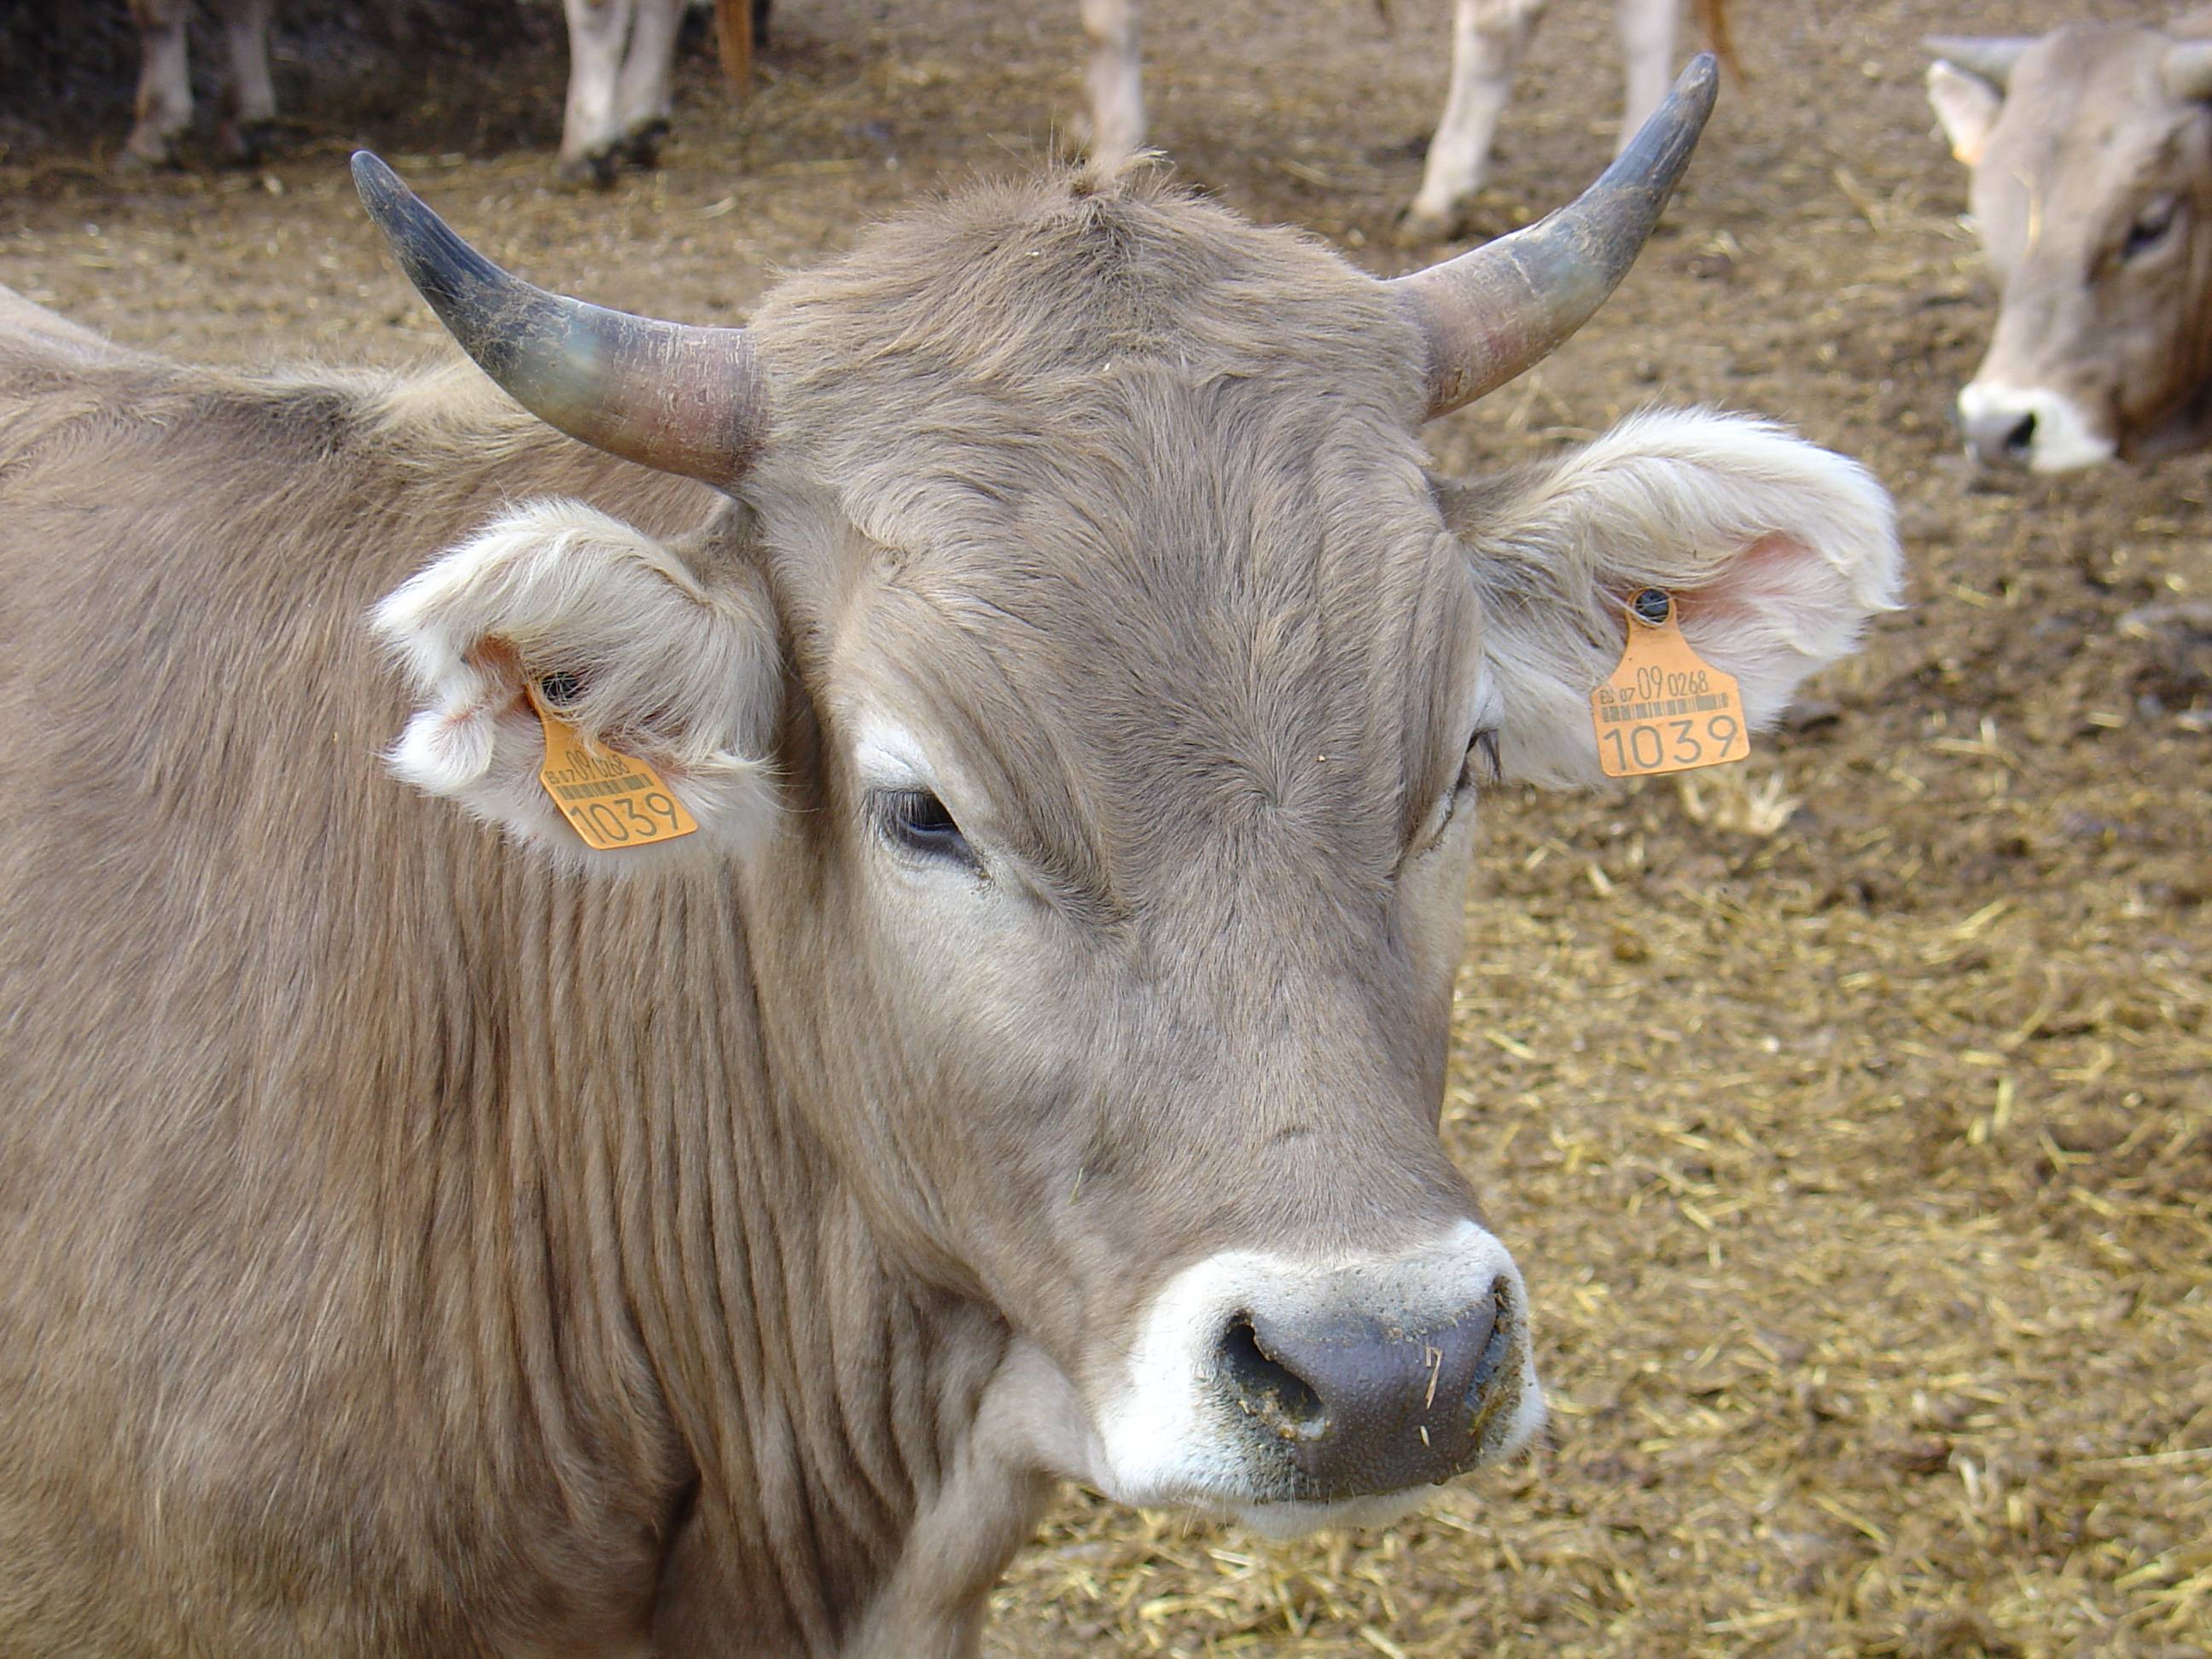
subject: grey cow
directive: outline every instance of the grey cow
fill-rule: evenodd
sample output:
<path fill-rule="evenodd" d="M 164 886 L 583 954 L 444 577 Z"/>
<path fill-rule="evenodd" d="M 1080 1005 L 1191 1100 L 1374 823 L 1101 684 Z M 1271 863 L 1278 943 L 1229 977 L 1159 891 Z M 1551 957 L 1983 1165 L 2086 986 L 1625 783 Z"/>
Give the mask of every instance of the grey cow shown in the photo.
<path fill-rule="evenodd" d="M 1971 168 L 1970 202 L 1977 232 L 2001 289 L 1998 319 L 1987 354 L 1957 403 L 1969 449 L 1982 460 L 2053 473 L 2197 446 L 2212 432 L 2212 9 L 2202 10 L 2166 30 L 2130 24 L 2073 23 L 2039 38 L 1932 38 L 1928 94 L 1958 158 Z"/>
<path fill-rule="evenodd" d="M 1510 240 L 1392 283 L 1139 173 L 1063 172 L 924 207 L 771 292 L 744 329 L 653 323 L 536 290 L 482 258 L 370 159 L 356 173 L 408 275 L 525 414 L 474 380 L 307 373 L 247 378 L 126 353 L 21 300 L 0 304 L 0 1652 L 85 1656 L 959 1656 L 1055 1478 L 1288 1532 L 1402 1513 L 1436 1482 L 1522 1447 L 1543 1416 L 1527 1290 L 1436 1136 L 1479 797 L 1498 778 L 1573 785 L 1598 772 L 1588 699 L 1620 653 L 1626 596 L 1656 585 L 1761 722 L 1897 591 L 1890 504 L 1861 468 L 1757 421 L 1701 413 L 1648 415 L 1517 475 L 1458 483 L 1428 470 L 1421 425 L 1517 375 L 1588 317 L 1635 257 L 1711 104 L 1708 61 L 1580 203 Z M 539 768 L 575 743 L 599 757 L 555 793 Z"/>

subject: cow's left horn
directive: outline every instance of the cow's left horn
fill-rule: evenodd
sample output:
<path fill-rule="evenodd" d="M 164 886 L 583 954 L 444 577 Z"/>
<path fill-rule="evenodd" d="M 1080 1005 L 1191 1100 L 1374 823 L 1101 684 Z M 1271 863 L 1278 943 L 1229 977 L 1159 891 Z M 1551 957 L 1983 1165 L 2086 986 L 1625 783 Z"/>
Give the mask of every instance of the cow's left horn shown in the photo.
<path fill-rule="evenodd" d="M 1531 226 L 1445 262 L 1391 281 L 1413 308 L 1428 344 L 1429 419 L 1441 416 L 1509 381 L 1545 357 L 1587 320 L 1627 274 L 1684 170 L 1713 106 L 1718 81 L 1714 57 L 1702 52 L 1686 69 L 1666 100 L 1607 171 L 1576 200 Z"/>
<path fill-rule="evenodd" d="M 742 477 L 759 447 L 765 414 L 761 376 L 746 330 L 684 325 L 644 319 L 548 293 L 508 274 L 480 255 L 413 194 L 380 159 L 363 150 L 353 156 L 353 176 L 368 211 L 387 238 L 404 272 L 465 350 L 515 400 L 548 423 L 587 444 L 653 468 L 724 485 Z"/>

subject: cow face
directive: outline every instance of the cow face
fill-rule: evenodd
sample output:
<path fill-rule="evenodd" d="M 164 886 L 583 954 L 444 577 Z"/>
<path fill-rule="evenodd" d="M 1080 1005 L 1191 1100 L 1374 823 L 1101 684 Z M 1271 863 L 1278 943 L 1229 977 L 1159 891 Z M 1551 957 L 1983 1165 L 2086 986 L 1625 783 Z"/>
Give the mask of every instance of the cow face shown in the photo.
<path fill-rule="evenodd" d="M 1886 498 L 1856 466 L 1757 423 L 1708 416 L 1650 416 L 1529 476 L 1477 487 L 1434 480 L 1417 445 L 1440 377 L 1416 307 L 1323 248 L 1146 182 L 1063 178 L 971 197 L 882 228 L 847 260 L 771 294 L 749 331 L 768 414 L 726 513 L 686 550 L 617 535 L 570 550 L 574 626 L 635 606 L 648 572 L 689 604 L 618 629 L 645 669 L 598 651 L 585 684 L 624 687 L 578 718 L 640 750 L 716 830 L 657 849 L 635 878 L 711 866 L 743 891 L 767 1062 L 884 1254 L 939 1291 L 988 1308 L 1014 1335 L 1027 1396 L 997 1454 L 1135 1501 L 1225 1509 L 1273 1531 L 1389 1513 L 1420 1488 L 1524 1444 L 1541 1418 L 1527 1290 L 1436 1138 L 1473 830 L 1484 793 L 1505 780 L 1581 783 L 1597 770 L 1587 698 L 1619 658 L 1627 594 L 1667 586 L 1698 649 L 1741 679 L 1752 718 L 1766 719 L 1892 595 L 1897 557 Z M 521 550 L 567 509 L 510 519 L 418 578 L 383 614 L 411 661 L 495 665 L 471 706 L 507 697 L 560 648 L 550 625 L 527 654 L 486 648 L 517 633 L 488 550 Z M 589 854 L 555 816 L 471 799 L 520 838 L 621 879 L 623 853 Z M 478 772 L 408 775 L 463 794 L 500 771 L 496 741 Z M 465 622 L 421 596 L 483 593 Z M 433 672 L 417 726 L 442 718 Z"/>
<path fill-rule="evenodd" d="M 1971 451 L 1984 461 L 2054 472 L 2155 453 L 2201 441 L 2212 361 L 2212 113 L 2203 100 L 2212 86 L 2207 48 L 2142 27 L 2076 25 L 2034 41 L 1960 40 L 1931 43 L 1949 55 L 1930 67 L 1929 94 L 1956 153 L 1972 169 L 1970 202 L 1976 230 L 2001 290 L 1999 319 L 1986 356 L 1958 400 L 1959 418 Z"/>

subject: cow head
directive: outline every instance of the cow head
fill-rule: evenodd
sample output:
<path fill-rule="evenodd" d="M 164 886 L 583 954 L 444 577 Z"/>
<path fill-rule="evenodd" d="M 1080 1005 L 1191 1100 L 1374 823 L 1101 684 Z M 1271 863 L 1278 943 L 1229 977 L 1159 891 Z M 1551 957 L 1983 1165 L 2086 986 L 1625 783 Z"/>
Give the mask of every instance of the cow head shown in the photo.
<path fill-rule="evenodd" d="M 1893 594 L 1897 557 L 1887 498 L 1856 466 L 1757 422 L 1705 415 L 1648 416 L 1522 477 L 1460 486 L 1425 470 L 1420 424 L 1520 372 L 1595 307 L 1648 232 L 1711 101 L 1709 63 L 1584 201 L 1523 235 L 1395 283 L 1376 281 L 1320 246 L 1137 178 L 1056 177 L 972 194 L 878 228 L 842 263 L 775 289 L 745 331 L 675 330 L 555 301 L 482 264 L 373 164 L 364 186 L 417 281 L 481 362 L 555 423 L 647 463 L 711 477 L 731 500 L 692 542 L 669 547 L 571 505 L 523 508 L 430 567 L 381 611 L 423 697 L 398 769 L 600 879 L 676 880 L 704 868 L 742 890 L 770 1061 L 883 1249 L 1005 1321 L 1032 1379 L 1018 1455 L 1127 1500 L 1224 1509 L 1277 1530 L 1366 1515 L 1526 1442 L 1542 1416 L 1523 1282 L 1436 1135 L 1477 801 L 1500 782 L 1582 783 L 1597 772 L 1587 698 L 1620 653 L 1626 596 L 1652 584 L 1674 591 L 1694 645 L 1742 680 L 1751 717 L 1765 720 Z M 591 853 L 529 794 L 531 678 L 558 676 L 578 726 L 653 763 L 702 828 L 647 854 Z"/>
<path fill-rule="evenodd" d="M 1928 93 L 1957 156 L 1971 168 L 1970 204 L 1976 230 L 2001 289 L 2000 313 L 1988 353 L 1957 403 L 1970 451 L 1983 460 L 2053 472 L 2161 453 L 2202 441 L 2212 404 L 2212 41 L 2180 41 L 2142 26 L 2070 25 L 2040 39 L 1933 39 Z"/>

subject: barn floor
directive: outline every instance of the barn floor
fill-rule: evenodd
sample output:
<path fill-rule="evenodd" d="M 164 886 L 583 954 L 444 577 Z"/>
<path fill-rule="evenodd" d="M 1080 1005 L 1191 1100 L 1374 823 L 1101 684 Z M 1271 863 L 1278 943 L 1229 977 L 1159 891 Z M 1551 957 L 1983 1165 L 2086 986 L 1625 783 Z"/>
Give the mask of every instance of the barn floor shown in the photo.
<path fill-rule="evenodd" d="M 1954 452 L 1945 410 L 1987 335 L 1991 304 L 1918 83 L 1922 33 L 2048 27 L 2077 8 L 2049 1 L 1735 0 L 1748 85 L 1730 88 L 1676 210 L 1615 303 L 1545 367 L 1431 433 L 1443 466 L 1473 471 L 1551 452 L 1650 402 L 1703 402 L 1771 414 L 1872 465 L 1900 501 L 1914 599 L 1744 767 L 1597 798 L 1496 799 L 1471 909 L 1444 1132 L 1528 1274 L 1555 1430 L 1534 1459 L 1452 1488 L 1425 1518 L 1376 1535 L 1281 1545 L 1068 1496 L 999 1593 L 988 1651 L 1032 1659 L 1080 1655 L 2202 1655 L 2212 1640 L 2212 617 L 2192 641 L 2157 608 L 2212 604 L 2212 458 L 2047 483 L 1978 479 Z M 355 208 L 342 158 L 373 142 L 464 229 L 528 275 L 610 303 L 702 321 L 739 317 L 778 265 L 811 262 L 915 192 L 1033 165 L 1078 95 L 1073 0 L 786 0 L 757 95 L 732 105 L 695 58 L 665 167 L 596 197 L 549 187 L 562 57 L 541 19 L 506 52 L 288 37 L 289 150 L 264 172 L 112 179 L 121 97 L 0 109 L 0 279 L 127 343 L 216 361 L 416 359 L 442 343 Z M 1187 176 L 1261 219 L 1302 222 L 1378 270 L 1404 268 L 1389 234 L 1443 90 L 1444 0 L 1155 0 L 1147 23 L 1155 137 Z M 1607 156 L 1616 88 L 1607 7 L 1559 0 L 1529 64 L 1476 228 L 1503 230 L 1570 195 Z"/>

